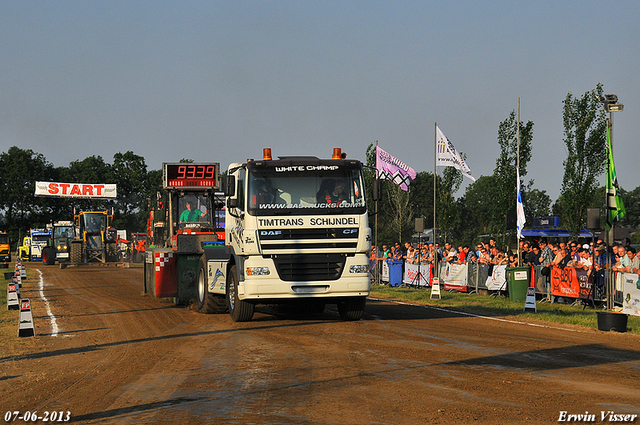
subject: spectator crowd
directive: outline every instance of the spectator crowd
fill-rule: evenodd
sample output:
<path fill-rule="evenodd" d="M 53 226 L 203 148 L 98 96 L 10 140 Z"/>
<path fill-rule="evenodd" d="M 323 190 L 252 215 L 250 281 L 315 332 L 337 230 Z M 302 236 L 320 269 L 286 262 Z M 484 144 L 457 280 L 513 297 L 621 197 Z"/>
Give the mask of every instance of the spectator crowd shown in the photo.
<path fill-rule="evenodd" d="M 595 242 L 581 244 L 574 240 L 566 242 L 548 242 L 543 239 L 536 241 L 520 241 L 520 259 L 517 252 L 507 251 L 498 248 L 495 239 L 491 238 L 488 243 L 480 242 L 475 247 L 457 246 L 445 241 L 443 248 L 437 243 L 412 244 L 406 241 L 403 248 L 398 242 L 392 245 L 383 245 L 379 250 L 373 245 L 370 258 L 371 262 L 388 261 L 400 261 L 408 263 L 425 265 L 434 263 L 434 259 L 439 263 L 465 264 L 470 263 L 477 263 L 491 265 L 505 265 L 512 267 L 527 265 L 543 267 L 543 274 L 549 273 L 552 266 L 582 269 L 591 274 L 592 270 L 600 271 L 608 267 L 615 271 L 640 274 L 640 252 L 631 247 L 628 237 L 619 244 L 614 244 L 608 251 L 605 243 L 600 239 Z"/>

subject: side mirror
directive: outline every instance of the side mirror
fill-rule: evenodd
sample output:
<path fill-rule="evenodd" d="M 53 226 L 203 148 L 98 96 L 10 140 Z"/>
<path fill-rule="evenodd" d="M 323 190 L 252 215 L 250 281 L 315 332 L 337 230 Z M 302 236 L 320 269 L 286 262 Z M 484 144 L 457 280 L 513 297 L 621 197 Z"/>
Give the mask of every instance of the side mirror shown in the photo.
<path fill-rule="evenodd" d="M 235 176 L 231 176 L 227 175 L 222 178 L 222 186 L 224 195 L 228 197 L 231 197 L 235 195 Z"/>

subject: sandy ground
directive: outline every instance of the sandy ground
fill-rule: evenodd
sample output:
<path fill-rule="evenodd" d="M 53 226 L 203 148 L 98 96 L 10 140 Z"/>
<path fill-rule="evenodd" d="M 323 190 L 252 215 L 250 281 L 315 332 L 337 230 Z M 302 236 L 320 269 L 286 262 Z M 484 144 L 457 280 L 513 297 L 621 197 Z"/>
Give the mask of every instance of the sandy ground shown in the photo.
<path fill-rule="evenodd" d="M 453 424 L 473 422 L 486 424 L 553 423 L 567 415 L 595 415 L 593 423 L 604 423 L 602 413 L 640 415 L 640 337 L 629 334 L 609 333 L 572 327 L 545 326 L 517 321 L 512 318 L 487 318 L 459 314 L 445 310 L 370 299 L 361 322 L 341 322 L 333 304 L 322 314 L 303 317 L 288 315 L 273 307 L 259 307 L 253 322 L 233 323 L 228 315 L 206 315 L 142 294 L 142 268 L 90 267 L 65 268 L 29 263 L 23 294 L 32 300 L 37 336 L 12 340 L 0 352 L 0 387 L 2 415 L 9 411 L 28 412 L 70 412 L 70 422 L 98 424 L 182 423 L 277 424 Z"/>

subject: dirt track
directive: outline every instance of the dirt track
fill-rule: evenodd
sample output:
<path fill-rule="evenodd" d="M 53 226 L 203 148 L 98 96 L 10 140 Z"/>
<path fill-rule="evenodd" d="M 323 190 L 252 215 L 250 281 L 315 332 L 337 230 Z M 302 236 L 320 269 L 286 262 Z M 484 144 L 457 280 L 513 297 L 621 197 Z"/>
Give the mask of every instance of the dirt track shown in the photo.
<path fill-rule="evenodd" d="M 70 411 L 72 422 L 116 424 L 165 423 L 366 424 L 467 423 L 557 423 L 561 410 L 573 414 L 594 413 L 599 424 L 602 410 L 640 415 L 640 338 L 630 334 L 605 333 L 594 330 L 532 326 L 516 322 L 461 315 L 444 310 L 373 300 L 368 301 L 364 319 L 358 322 L 340 322 L 335 306 L 329 306 L 323 315 L 290 317 L 271 307 L 259 308 L 251 323 L 235 323 L 226 315 L 207 316 L 142 294 L 142 268 L 61 268 L 29 263 L 23 296 L 32 299 L 37 337 L 16 339 L 13 345 L 2 347 L 0 385 L 2 416 L 7 411 Z M 40 290 L 38 269 L 42 271 L 43 292 L 58 328 L 56 335 Z"/>

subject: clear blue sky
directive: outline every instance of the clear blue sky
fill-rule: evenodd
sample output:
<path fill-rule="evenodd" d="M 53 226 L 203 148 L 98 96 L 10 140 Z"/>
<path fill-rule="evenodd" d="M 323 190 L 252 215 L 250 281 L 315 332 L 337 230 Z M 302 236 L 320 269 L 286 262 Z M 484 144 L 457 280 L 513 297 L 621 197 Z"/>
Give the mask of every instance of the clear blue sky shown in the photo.
<path fill-rule="evenodd" d="M 57 167 L 97 154 L 112 163 L 114 153 L 130 150 L 146 158 L 150 170 L 181 158 L 220 162 L 224 169 L 230 162 L 260 157 L 263 147 L 272 147 L 274 156 L 300 154 L 328 157 L 333 147 L 341 147 L 353 158 L 364 159 L 366 146 L 378 139 L 381 147 L 418 171 L 433 171 L 434 121 L 466 157 L 474 176 L 491 175 L 498 155 L 497 128 L 521 100 L 521 120 L 534 122 L 533 156 L 525 179 L 535 179 L 535 188 L 547 191 L 554 201 L 560 192 L 566 149 L 563 140 L 562 103 L 569 91 L 578 97 L 602 82 L 606 93 L 616 93 L 626 109 L 614 115 L 615 160 L 620 183 L 626 190 L 640 186 L 636 126 L 640 119 L 640 2 L 636 1 L 539 1 L 357 1 L 4 1 L 0 2 L 0 152 L 14 145 L 41 153 Z"/>

